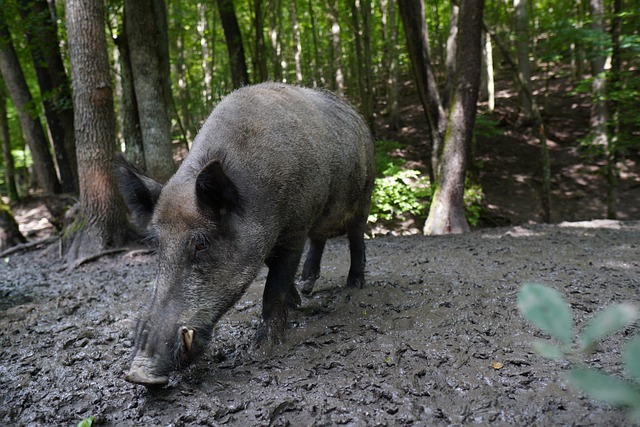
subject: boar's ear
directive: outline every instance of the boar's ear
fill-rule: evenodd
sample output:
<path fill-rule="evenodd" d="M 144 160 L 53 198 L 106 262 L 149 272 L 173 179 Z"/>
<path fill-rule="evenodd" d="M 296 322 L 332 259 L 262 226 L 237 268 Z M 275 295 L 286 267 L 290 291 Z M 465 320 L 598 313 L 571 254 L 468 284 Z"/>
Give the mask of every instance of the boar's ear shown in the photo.
<path fill-rule="evenodd" d="M 199 207 L 204 210 L 213 210 L 216 215 L 220 215 L 226 212 L 230 212 L 238 205 L 240 198 L 236 185 L 231 180 L 225 173 L 220 160 L 213 160 L 206 164 L 199 173 L 196 179 L 196 186 L 195 190 Z"/>
<path fill-rule="evenodd" d="M 163 186 L 159 183 L 145 175 L 125 159 L 123 155 L 119 153 L 116 158 L 115 164 L 120 190 L 127 205 L 135 217 L 137 225 L 144 229 L 150 220 Z"/>

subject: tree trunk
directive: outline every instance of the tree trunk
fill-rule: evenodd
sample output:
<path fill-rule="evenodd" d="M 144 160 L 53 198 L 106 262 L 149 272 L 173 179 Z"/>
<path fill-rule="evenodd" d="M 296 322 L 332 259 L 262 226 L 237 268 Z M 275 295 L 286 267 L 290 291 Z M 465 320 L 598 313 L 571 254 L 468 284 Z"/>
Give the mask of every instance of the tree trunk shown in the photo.
<path fill-rule="evenodd" d="M 491 39 L 489 35 L 483 30 L 482 72 L 481 75 L 481 99 L 487 102 L 488 111 L 493 113 L 495 106 L 495 89 L 494 78 L 493 57 Z"/>
<path fill-rule="evenodd" d="M 254 0 L 254 10 L 255 14 L 254 18 L 255 40 L 255 68 L 257 72 L 258 81 L 262 82 L 268 80 L 267 65 L 267 55 L 264 37 L 264 10 L 263 6 L 264 0 Z"/>
<path fill-rule="evenodd" d="M 249 84 L 249 80 L 241 34 L 234 8 L 232 0 L 217 0 L 218 9 L 224 31 L 229 57 L 229 61 L 231 72 L 233 87 L 236 88 Z"/>
<path fill-rule="evenodd" d="M 62 191 L 66 193 L 77 194 L 78 185 L 77 172 L 77 165 L 75 153 L 75 136 L 72 122 L 64 126 L 63 114 L 74 115 L 69 102 L 62 102 L 61 96 L 70 96 L 66 74 L 62 65 L 55 21 L 51 18 L 46 0 L 19 0 L 19 9 L 23 21 L 37 79 L 39 85 L 46 118 L 56 158 Z M 57 85 L 53 77 L 55 73 L 59 75 Z"/>
<path fill-rule="evenodd" d="M 442 102 L 445 109 L 448 107 L 453 88 L 454 80 L 456 73 L 456 67 L 457 57 L 456 53 L 457 49 L 458 22 L 459 12 L 459 5 L 452 2 L 451 5 L 451 12 L 449 22 L 449 31 L 446 45 L 445 72 L 446 76 Z"/>
<path fill-rule="evenodd" d="M 431 158 L 429 171 L 431 182 L 435 181 L 439 172 L 439 164 L 442 142 L 447 122 L 443 107 L 441 103 L 435 78 L 430 61 L 428 35 L 424 10 L 424 0 L 398 0 L 399 11 L 404 25 L 407 48 L 411 61 L 418 94 L 422 103 L 429 129 Z"/>
<path fill-rule="evenodd" d="M 130 57 L 126 32 L 121 31 L 115 41 L 119 51 L 121 92 L 122 96 L 121 103 L 121 107 L 119 110 L 122 126 L 122 132 L 125 144 L 125 155 L 129 161 L 142 171 L 146 171 L 146 167 L 140 121 L 138 113 L 136 97 L 133 82 Z"/>
<path fill-rule="evenodd" d="M 606 172 L 607 190 L 607 218 L 612 219 L 617 218 L 617 207 L 619 172 L 617 165 L 618 157 L 618 146 L 620 130 L 620 107 L 619 102 L 615 96 L 612 96 L 610 101 L 610 110 L 611 118 L 609 128 L 609 135 L 607 153 L 607 168 Z M 622 30 L 622 18 L 623 4 L 622 0 L 614 0 L 613 5 L 613 15 L 611 29 L 612 50 L 611 59 L 611 67 L 607 84 L 609 92 L 621 90 L 620 86 L 620 75 L 622 71 L 621 46 L 620 41 Z"/>
<path fill-rule="evenodd" d="M 517 61 L 520 74 L 523 77 L 526 84 L 530 86 L 531 76 L 531 69 L 529 59 L 529 41 L 527 4 L 526 0 L 514 0 L 514 4 L 516 17 L 516 41 Z M 523 120 L 527 123 L 531 123 L 532 112 L 531 102 L 526 94 L 520 91 L 519 95 L 522 115 Z"/>
<path fill-rule="evenodd" d="M 125 24 L 138 113 L 140 121 L 146 171 L 152 177 L 161 182 L 168 180 L 173 174 L 175 170 L 173 159 L 168 100 L 166 75 L 167 77 L 168 58 L 162 45 L 165 39 L 160 21 L 167 16 L 156 0 L 125 0 Z"/>
<path fill-rule="evenodd" d="M 0 81 L 0 142 L 2 146 L 3 158 L 3 163 L 5 171 L 5 182 L 7 189 L 7 194 L 10 202 L 15 202 L 19 200 L 15 177 L 15 173 L 14 160 L 11 151 L 11 147 L 9 129 L 7 117 L 6 102 L 6 90 L 3 83 Z"/>
<path fill-rule="evenodd" d="M 283 77 L 282 60 L 282 44 L 280 32 L 280 25 L 282 21 L 281 8 L 281 4 L 280 0 L 269 0 L 269 16 L 270 20 L 269 25 L 269 33 L 271 44 L 274 81 L 282 81 Z"/>
<path fill-rule="evenodd" d="M 297 6 L 295 1 L 291 8 L 290 13 L 290 18 L 292 22 L 292 26 L 294 49 L 294 63 L 295 67 L 296 79 L 297 84 L 303 84 L 302 61 L 302 49 L 300 31 L 300 24 L 298 19 Z"/>
<path fill-rule="evenodd" d="M 5 9 L 0 6 L 0 70 L 14 105 L 18 113 L 21 126 L 28 146 L 32 155 L 37 183 L 46 193 L 60 193 L 61 188 L 49 150 L 49 145 L 40 121 L 32 116 L 30 109 L 33 101 L 12 42 L 5 16 Z"/>
<path fill-rule="evenodd" d="M 13 246 L 26 242 L 25 238 L 20 231 L 18 226 L 12 214 L 10 207 L 0 198 L 0 252 L 1 252 Z"/>
<path fill-rule="evenodd" d="M 120 246 L 125 242 L 128 229 L 124 204 L 119 194 L 113 163 L 116 150 L 114 105 L 104 26 L 105 19 L 103 2 L 88 0 L 67 0 L 65 6 L 74 99 L 77 148 L 80 182 L 80 212 L 74 223 L 65 233 L 64 247 L 69 265 L 100 253 L 107 249 Z"/>
<path fill-rule="evenodd" d="M 399 89 L 399 69 L 397 47 L 396 3 L 396 0 L 388 0 L 388 15 L 387 20 L 388 36 L 386 42 L 386 51 L 388 59 L 388 67 L 387 86 L 388 90 L 387 97 L 387 114 L 389 115 L 390 125 L 393 130 L 399 130 L 401 126 L 398 97 Z"/>
<path fill-rule="evenodd" d="M 341 48 L 339 16 L 337 6 L 335 0 L 330 3 L 330 10 L 328 15 L 331 27 L 331 48 L 330 63 L 333 69 L 332 76 L 332 90 L 340 96 L 344 96 L 344 77 L 342 67 L 342 53 Z"/>
<path fill-rule="evenodd" d="M 424 228 L 424 234 L 428 235 L 466 232 L 470 230 L 465 216 L 464 187 L 470 146 L 476 114 L 481 62 L 481 34 L 484 0 L 462 0 L 460 7 L 456 73 L 447 123 L 447 127 L 442 158 L 442 169 L 431 204 L 429 215 Z"/>

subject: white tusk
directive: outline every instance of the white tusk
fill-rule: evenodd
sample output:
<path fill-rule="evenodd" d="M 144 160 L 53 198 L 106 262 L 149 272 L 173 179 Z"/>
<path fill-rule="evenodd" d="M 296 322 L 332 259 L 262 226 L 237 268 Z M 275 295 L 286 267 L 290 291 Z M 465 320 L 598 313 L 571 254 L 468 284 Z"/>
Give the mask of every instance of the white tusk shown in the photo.
<path fill-rule="evenodd" d="M 186 327 L 182 327 L 181 332 L 182 336 L 182 340 L 186 351 L 189 352 L 191 349 L 193 341 L 194 330 L 190 329 Z"/>

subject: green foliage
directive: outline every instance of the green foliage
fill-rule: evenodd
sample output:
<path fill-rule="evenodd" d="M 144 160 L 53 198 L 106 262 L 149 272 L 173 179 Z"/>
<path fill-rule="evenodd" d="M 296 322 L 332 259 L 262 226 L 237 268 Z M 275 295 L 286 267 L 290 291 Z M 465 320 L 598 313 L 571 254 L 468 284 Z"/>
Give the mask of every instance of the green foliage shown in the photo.
<path fill-rule="evenodd" d="M 484 194 L 481 186 L 477 183 L 472 183 L 471 180 L 467 179 L 465 185 L 464 195 L 465 211 L 465 215 L 469 225 L 474 227 L 478 225 L 482 211 L 482 206 L 481 204 L 484 198 Z"/>
<path fill-rule="evenodd" d="M 431 188 L 426 177 L 422 175 L 420 171 L 416 170 L 404 169 L 406 160 L 399 157 L 393 157 L 389 153 L 402 147 L 402 145 L 394 141 L 378 141 L 376 152 L 376 168 L 383 176 L 376 178 L 372 198 L 372 204 L 369 217 L 369 222 L 375 222 L 379 220 L 390 220 L 396 218 L 405 218 L 408 214 L 412 215 L 425 216 L 427 207 L 426 200 L 431 196 Z"/>
<path fill-rule="evenodd" d="M 81 421 L 77 424 L 77 427 L 91 427 L 93 423 L 94 419 L 94 417 L 93 416 L 89 416 Z"/>
<path fill-rule="evenodd" d="M 617 406 L 631 407 L 630 417 L 634 423 L 640 423 L 640 334 L 623 348 L 623 363 L 634 382 L 625 381 L 584 366 L 580 359 L 587 353 L 593 351 L 597 341 L 634 323 L 640 315 L 640 309 L 637 304 L 626 303 L 614 305 L 603 310 L 594 318 L 589 321 L 574 341 L 573 332 L 573 322 L 570 308 L 558 291 L 542 285 L 526 284 L 518 292 L 518 305 L 521 312 L 527 320 L 559 341 L 560 345 L 548 341 L 536 340 L 532 346 L 543 357 L 554 359 L 565 358 L 579 367 L 572 368 L 568 373 L 567 377 L 570 383 L 592 398 Z M 577 351 L 570 346 L 575 340 L 578 344 Z"/>
<path fill-rule="evenodd" d="M 475 137 L 479 137 L 485 139 L 489 139 L 504 135 L 504 131 L 498 127 L 498 123 L 490 114 L 486 114 L 478 113 L 475 119 L 474 128 L 473 132 Z"/>

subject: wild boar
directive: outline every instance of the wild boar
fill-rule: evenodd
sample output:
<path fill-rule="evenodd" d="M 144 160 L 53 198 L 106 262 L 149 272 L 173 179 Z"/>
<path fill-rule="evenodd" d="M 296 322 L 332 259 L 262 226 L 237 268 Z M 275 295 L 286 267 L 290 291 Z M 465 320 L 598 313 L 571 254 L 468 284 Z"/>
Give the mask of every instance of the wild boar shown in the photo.
<path fill-rule="evenodd" d="M 158 269 L 152 296 L 137 324 L 131 366 L 125 377 L 128 381 L 145 385 L 166 384 L 170 373 L 201 353 L 211 338 L 214 325 L 241 297 L 264 264 L 269 268 L 263 296 L 262 319 L 256 338 L 276 345 L 283 339 L 287 320 L 287 308 L 300 302 L 294 281 L 305 243 L 309 239 L 309 249 L 299 282 L 302 292 L 309 294 L 319 274 L 322 254 L 326 239 L 347 233 L 351 260 L 346 286 L 360 288 L 364 283 L 365 251 L 364 236 L 374 179 L 374 144 L 368 127 L 357 112 L 330 92 L 274 83 L 265 83 L 239 89 L 224 98 L 213 111 L 195 138 L 190 152 L 173 177 L 164 186 L 145 176 L 121 158 L 118 164 L 119 183 L 126 203 L 138 219 L 149 224 L 148 228 L 157 241 Z"/>

